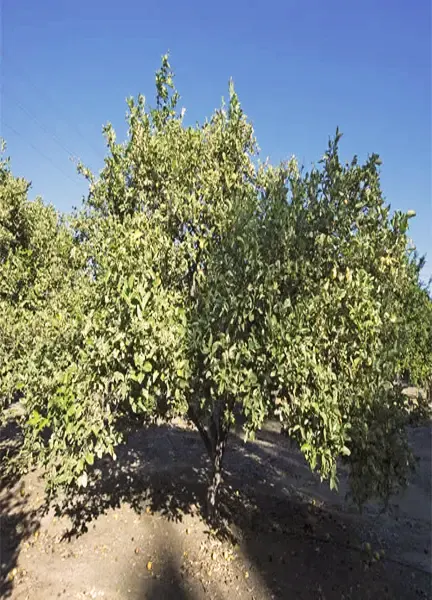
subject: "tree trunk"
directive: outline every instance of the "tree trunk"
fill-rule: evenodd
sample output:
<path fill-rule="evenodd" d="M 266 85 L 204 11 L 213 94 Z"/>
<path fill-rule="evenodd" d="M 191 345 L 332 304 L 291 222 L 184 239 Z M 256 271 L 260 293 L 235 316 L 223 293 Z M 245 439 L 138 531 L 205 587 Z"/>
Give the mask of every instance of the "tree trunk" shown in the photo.
<path fill-rule="evenodd" d="M 195 410 L 190 405 L 189 410 L 189 416 L 197 428 L 203 440 L 209 456 L 211 463 L 212 470 L 210 482 L 207 491 L 207 516 L 210 521 L 214 521 L 217 515 L 217 507 L 218 493 L 222 480 L 222 463 L 228 435 L 229 428 L 221 422 L 221 412 L 218 414 L 213 414 L 208 428 L 204 426 Z"/>
<path fill-rule="evenodd" d="M 212 464 L 212 475 L 207 492 L 207 515 L 210 520 L 214 520 L 217 512 L 217 501 L 219 488 L 222 481 L 222 463 L 226 442 L 226 433 L 222 440 L 218 439 L 214 445 L 213 456 L 211 456 Z"/>

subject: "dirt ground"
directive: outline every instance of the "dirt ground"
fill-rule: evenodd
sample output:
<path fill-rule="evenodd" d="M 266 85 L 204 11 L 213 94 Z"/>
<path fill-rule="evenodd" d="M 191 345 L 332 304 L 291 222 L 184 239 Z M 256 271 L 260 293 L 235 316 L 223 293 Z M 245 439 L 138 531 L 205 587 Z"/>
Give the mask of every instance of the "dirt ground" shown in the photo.
<path fill-rule="evenodd" d="M 67 515 L 58 519 L 52 510 L 42 515 L 43 485 L 34 472 L 0 492 L 2 596 L 16 600 L 86 599 L 123 600 L 164 599 L 168 600 L 279 599 L 391 599 L 431 598 L 431 426 L 410 429 L 410 439 L 418 459 L 418 468 L 406 493 L 392 500 L 389 513 L 383 515 L 377 506 L 368 506 L 362 516 L 343 499 L 348 486 L 343 473 L 339 493 L 332 493 L 311 474 L 301 456 L 279 432 L 277 424 L 270 422 L 253 443 L 244 444 L 239 433 L 232 436 L 226 458 L 226 488 L 222 498 L 222 513 L 230 526 L 222 539 L 208 528 L 201 516 L 207 467 L 202 442 L 197 433 L 180 422 L 167 426 L 153 427 L 134 435 L 127 446 L 120 449 L 117 462 L 105 461 L 96 466 L 95 478 L 81 497 L 66 504 Z"/>

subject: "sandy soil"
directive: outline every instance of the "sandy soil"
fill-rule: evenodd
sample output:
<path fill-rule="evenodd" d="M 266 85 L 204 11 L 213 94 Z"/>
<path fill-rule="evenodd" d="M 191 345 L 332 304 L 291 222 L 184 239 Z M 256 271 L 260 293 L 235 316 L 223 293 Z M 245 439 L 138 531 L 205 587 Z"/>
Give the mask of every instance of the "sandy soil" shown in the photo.
<path fill-rule="evenodd" d="M 253 443 L 244 444 L 239 433 L 232 436 L 226 458 L 226 488 L 222 498 L 222 513 L 230 526 L 222 539 L 209 530 L 201 515 L 207 466 L 202 443 L 197 433 L 179 421 L 171 426 L 154 427 L 133 436 L 127 446 L 120 449 L 117 462 L 105 461 L 96 467 L 97 478 L 81 497 L 66 505 L 67 515 L 57 518 L 52 509 L 42 515 L 43 485 L 34 472 L 0 492 L 2 596 L 17 600 L 85 599 L 124 600 L 165 599 L 181 600 L 228 599 L 234 596 L 239 599 L 391 599 L 431 598 L 431 426 L 410 429 L 410 438 L 418 459 L 418 470 L 406 492 L 392 501 L 389 514 L 381 514 L 378 506 L 368 506 L 362 515 L 345 502 L 346 478 L 343 474 L 339 493 L 333 493 L 312 475 L 300 455 L 280 433 L 276 424 L 270 422 Z"/>

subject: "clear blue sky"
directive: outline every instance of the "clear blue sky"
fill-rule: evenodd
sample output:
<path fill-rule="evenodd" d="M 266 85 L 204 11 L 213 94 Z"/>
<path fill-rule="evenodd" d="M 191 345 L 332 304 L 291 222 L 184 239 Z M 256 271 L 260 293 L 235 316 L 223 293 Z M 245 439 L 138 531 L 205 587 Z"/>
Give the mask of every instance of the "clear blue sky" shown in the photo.
<path fill-rule="evenodd" d="M 163 53 L 169 49 L 179 88 L 189 121 L 204 120 L 227 94 L 227 80 L 232 76 L 246 112 L 253 122 L 263 155 L 277 161 L 294 154 L 307 166 L 319 159 L 338 124 L 344 134 L 342 157 L 347 160 L 356 152 L 362 159 L 370 152 L 378 152 L 383 159 L 382 178 L 385 196 L 394 209 L 415 209 L 418 217 L 412 221 L 411 235 L 421 253 L 430 254 L 424 277 L 432 276 L 431 125 L 431 0 L 308 0 L 189 2 L 148 3 L 142 0 L 2 0 L 2 60 L 1 135 L 6 138 L 14 172 L 33 181 L 33 194 L 40 194 L 63 211 L 79 204 L 86 187 L 76 174 L 67 152 L 78 154 L 87 165 L 96 170 L 101 167 L 105 150 L 101 130 L 102 124 L 111 120 L 123 140 L 125 133 L 125 97 L 142 92 L 149 100 L 154 98 L 153 75 Z"/>

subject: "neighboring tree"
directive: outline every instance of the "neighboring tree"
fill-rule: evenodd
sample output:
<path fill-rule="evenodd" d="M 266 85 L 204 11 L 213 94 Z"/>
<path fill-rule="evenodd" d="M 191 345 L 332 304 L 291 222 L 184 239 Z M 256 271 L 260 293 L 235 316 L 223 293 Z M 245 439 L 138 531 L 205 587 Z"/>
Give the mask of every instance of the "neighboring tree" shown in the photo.
<path fill-rule="evenodd" d="M 184 126 L 168 60 L 165 56 L 156 78 L 157 108 L 147 110 L 143 96 L 128 100 L 128 140 L 120 145 L 110 124 L 105 129 L 109 153 L 97 180 L 84 166 L 79 167 L 89 181 L 89 194 L 82 211 L 75 216 L 74 263 L 45 312 L 49 324 L 54 319 L 53 302 L 66 333 L 60 341 L 54 326 L 34 341 L 30 365 L 25 374 L 26 414 L 22 421 L 25 437 L 19 460 L 45 466 L 51 491 L 86 484 L 88 466 L 108 452 L 115 458 L 115 448 L 131 429 L 161 417 L 186 416 L 195 424 L 204 442 L 212 465 L 208 496 L 208 516 L 214 516 L 227 436 L 239 412 L 248 438 L 270 417 L 276 416 L 302 450 L 312 469 L 337 486 L 336 464 L 339 457 L 350 465 L 353 497 L 360 503 L 377 496 L 384 499 L 406 481 L 411 460 L 405 432 L 406 415 L 401 395 L 393 382 L 406 349 L 400 331 L 406 326 L 406 295 L 414 286 L 406 235 L 410 214 L 393 213 L 383 200 L 379 184 L 378 157 L 373 154 L 364 165 L 340 163 L 338 152 L 339 132 L 323 158 L 321 167 L 309 173 L 300 173 L 294 160 L 280 166 L 258 165 L 253 129 L 243 113 L 231 83 L 229 103 L 202 126 Z"/>
<path fill-rule="evenodd" d="M 419 399 L 425 395 L 426 404 L 423 401 L 423 408 L 426 414 L 431 412 L 432 392 L 432 300 L 430 294 L 430 287 L 421 283 L 420 274 L 424 264 L 424 258 L 418 259 L 415 255 L 410 265 L 413 274 L 411 284 L 406 294 L 405 303 L 406 320 L 402 332 L 405 350 L 401 358 L 399 372 L 406 382 L 419 388 Z"/>
<path fill-rule="evenodd" d="M 26 180 L 14 177 L 10 171 L 9 160 L 2 157 L 0 161 L 0 358 L 0 407 L 3 409 L 19 395 L 24 386 L 24 374 L 30 368 L 33 340 L 43 338 L 45 325 L 42 316 L 52 301 L 59 302 L 58 290 L 63 286 L 65 274 L 69 274 L 71 264 L 68 257 L 72 242 L 72 236 L 52 206 L 45 205 L 40 198 L 30 202 L 27 195 L 30 185 Z M 0 153 L 4 154 L 5 144 L 3 143 Z"/>

